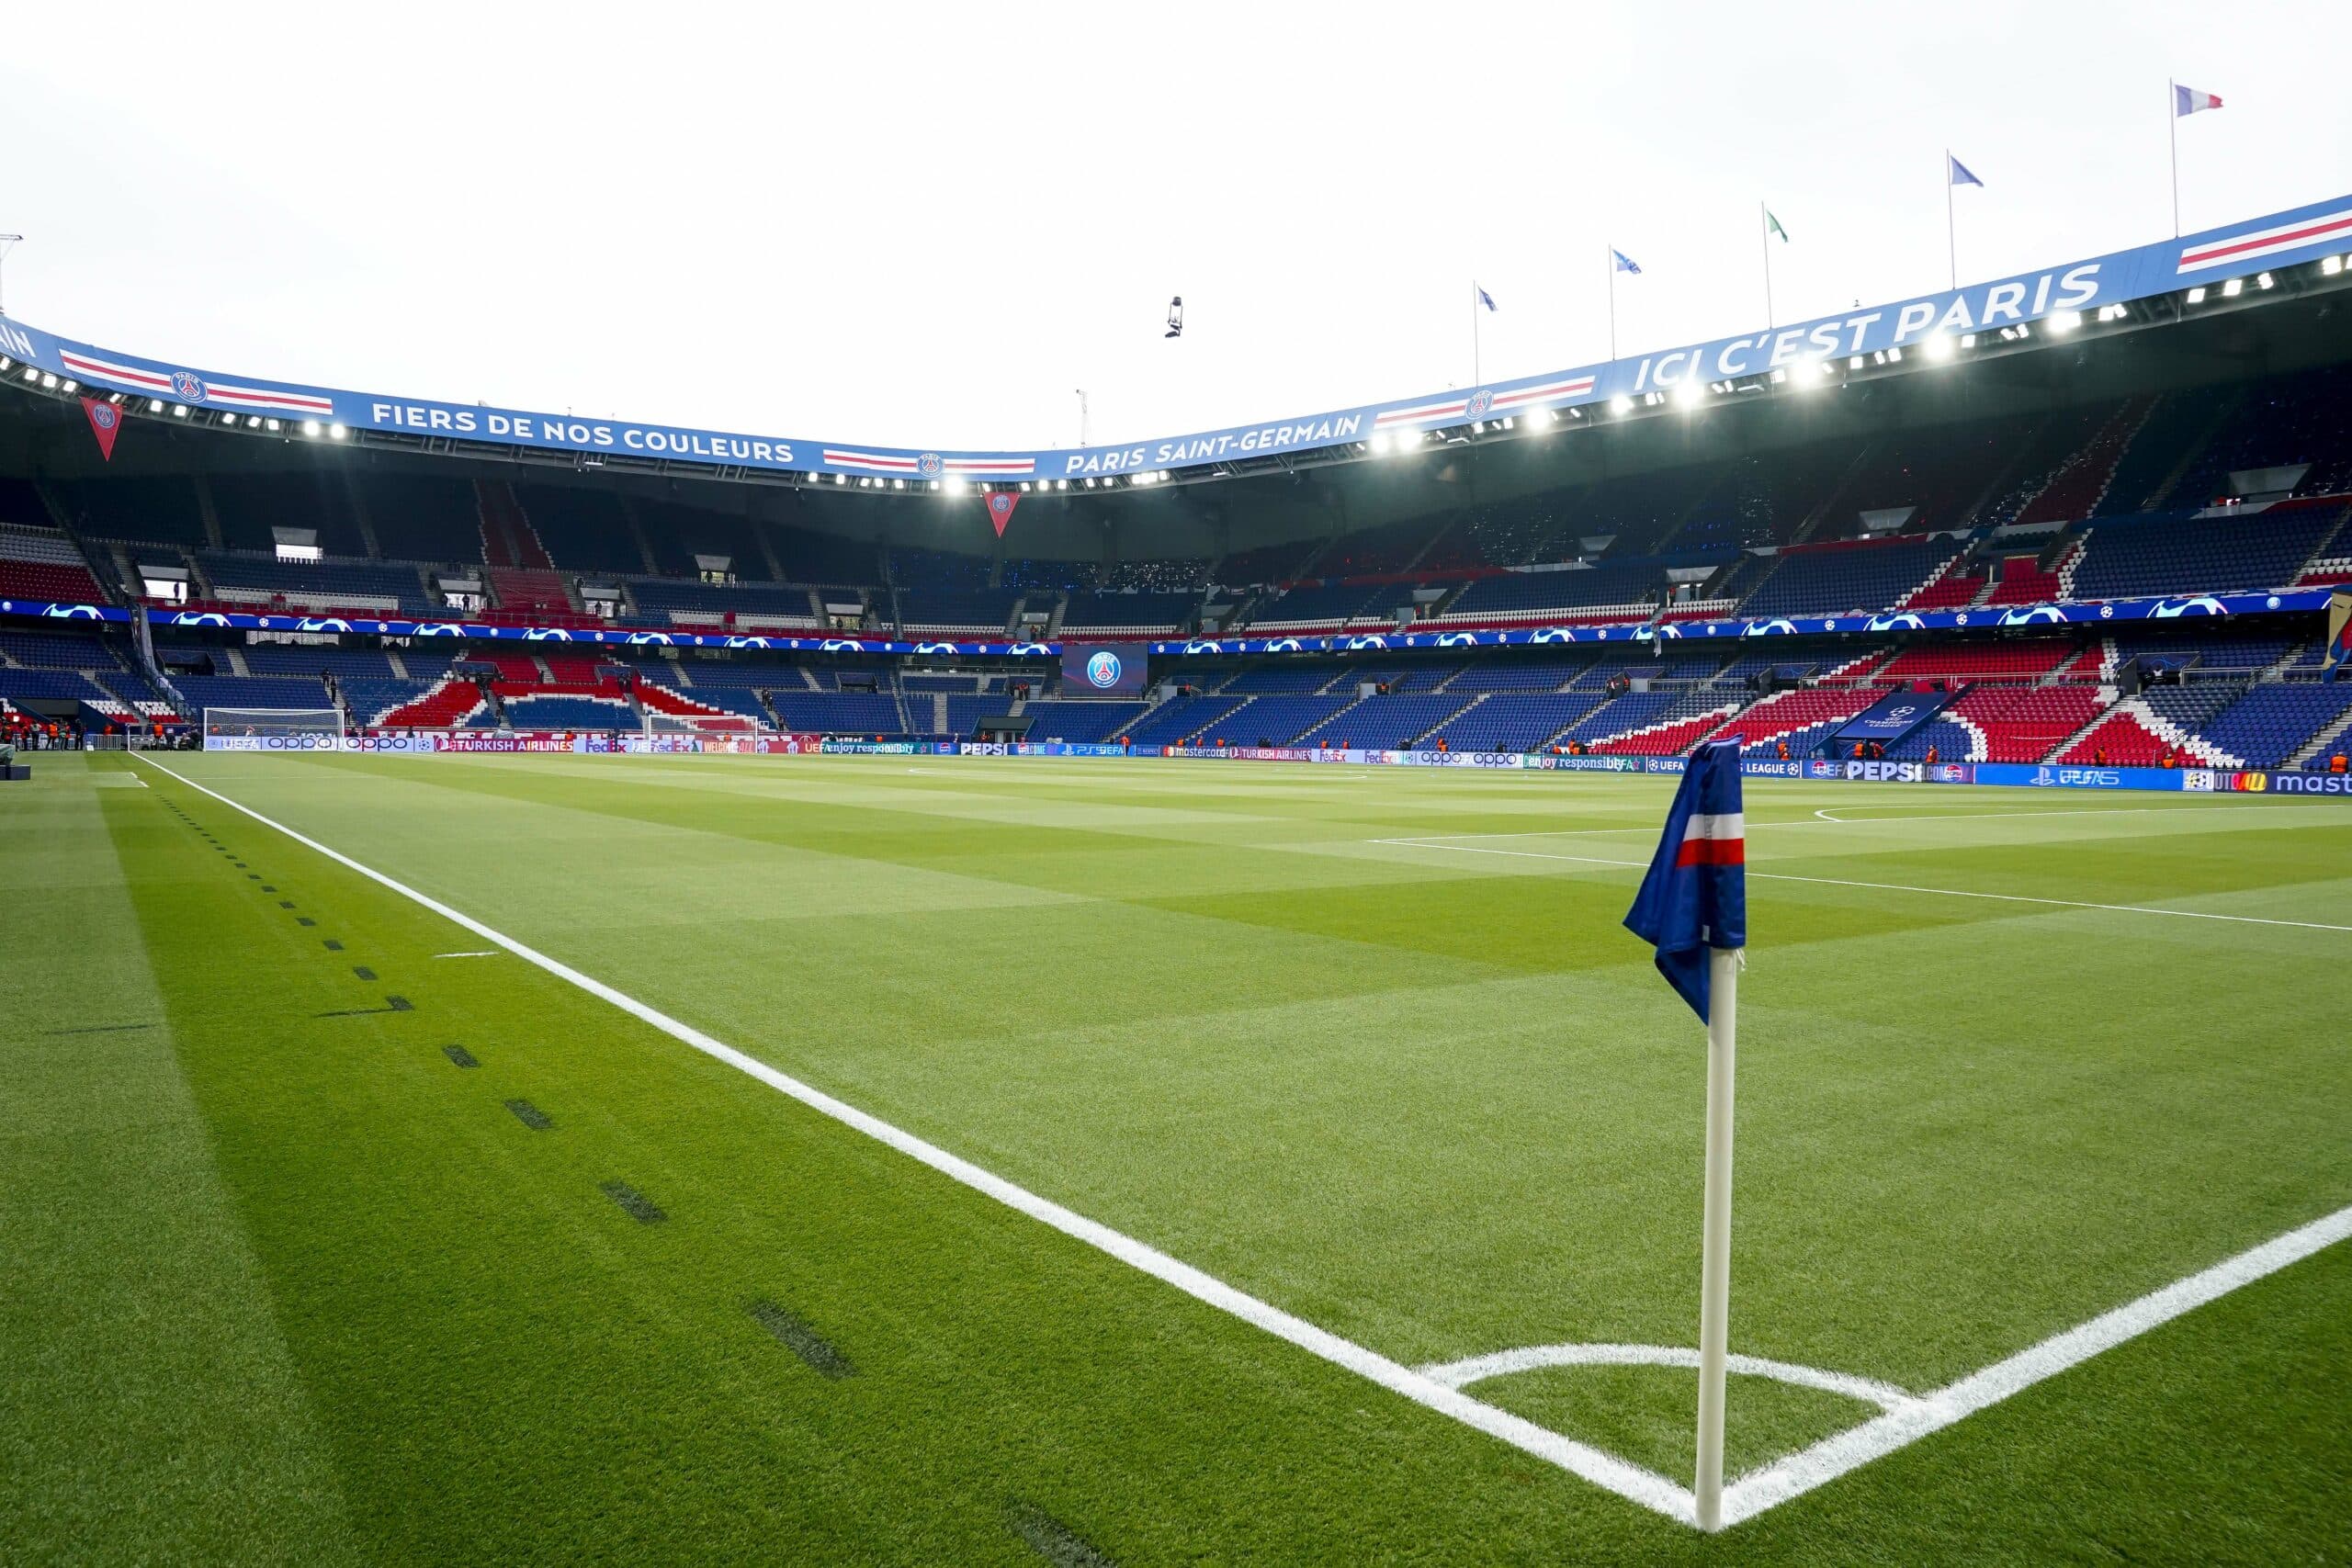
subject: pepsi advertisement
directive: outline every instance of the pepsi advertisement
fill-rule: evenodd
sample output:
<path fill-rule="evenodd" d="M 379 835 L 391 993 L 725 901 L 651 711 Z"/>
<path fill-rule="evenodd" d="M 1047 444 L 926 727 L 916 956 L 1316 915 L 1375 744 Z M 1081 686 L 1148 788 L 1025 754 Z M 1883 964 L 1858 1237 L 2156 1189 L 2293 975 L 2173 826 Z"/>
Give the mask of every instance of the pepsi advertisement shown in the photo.
<path fill-rule="evenodd" d="M 1102 643 L 1065 641 L 1061 649 L 1064 695 L 1141 696 L 1147 685 L 1148 643 Z"/>

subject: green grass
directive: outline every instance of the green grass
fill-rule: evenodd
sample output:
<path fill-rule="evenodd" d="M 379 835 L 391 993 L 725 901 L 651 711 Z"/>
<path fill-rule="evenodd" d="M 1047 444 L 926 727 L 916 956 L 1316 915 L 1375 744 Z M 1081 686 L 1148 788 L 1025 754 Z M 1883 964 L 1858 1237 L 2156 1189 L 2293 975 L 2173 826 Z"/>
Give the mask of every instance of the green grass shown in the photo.
<path fill-rule="evenodd" d="M 2352 1540 L 2352 1248 L 2325 1251 L 1712 1540 L 1323 1362 L 916 1164 L 514 957 L 440 958 L 489 943 L 160 773 L 117 759 L 35 758 L 37 782 L 0 794 L 5 1065 L 0 1394 L 0 1558 L 1038 1562 L 1068 1537 L 1114 1561 L 1634 1562 L 2342 1561 Z M 1547 1343 L 1694 1343 L 1702 1055 L 1697 1027 L 1618 920 L 1667 793 L 1646 780 L 1191 763 L 873 759 L 296 759 L 170 757 L 172 768 L 869 1112 L 1405 1364 Z M 2350 932 L 1893 891 L 1855 881 L 2352 926 L 2352 815 L 2340 804 L 1750 784 L 1751 855 L 1755 879 L 1743 1021 L 1733 1348 L 1927 1391 L 2352 1201 Z M 1591 1367 L 1494 1380 L 1477 1396 L 1687 1483 L 1693 1385 L 1687 1371 Z M 1727 1441 L 1735 1471 L 1803 1447 L 1870 1414 L 1837 1395 L 1735 1378 Z M 779 1304 L 855 1370 L 830 1377 L 763 1326 L 752 1303 Z M 633 1186 L 668 1215 L 641 1224 L 599 1189 Z"/>

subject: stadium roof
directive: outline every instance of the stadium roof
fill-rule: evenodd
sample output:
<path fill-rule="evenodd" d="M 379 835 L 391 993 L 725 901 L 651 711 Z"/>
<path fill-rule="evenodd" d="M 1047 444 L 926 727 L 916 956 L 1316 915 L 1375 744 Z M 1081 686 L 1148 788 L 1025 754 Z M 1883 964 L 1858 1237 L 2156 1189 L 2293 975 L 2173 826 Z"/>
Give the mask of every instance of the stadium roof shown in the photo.
<path fill-rule="evenodd" d="M 1513 380 L 1112 446 L 1009 451 L 926 450 L 603 420 L 292 384 L 252 375 L 197 369 L 57 336 L 0 319 L 0 377 L 51 396 L 101 395 L 128 415 L 253 434 L 729 480 L 818 486 L 849 494 L 999 488 L 1102 492 L 1392 457 L 1445 441 L 1535 438 L 1561 429 L 1673 415 L 1714 402 L 1911 375 L 1950 362 L 2032 354 L 2052 342 L 2123 334 L 2337 289 L 2352 281 L 2352 195 L 2153 244 L 1849 312 Z"/>

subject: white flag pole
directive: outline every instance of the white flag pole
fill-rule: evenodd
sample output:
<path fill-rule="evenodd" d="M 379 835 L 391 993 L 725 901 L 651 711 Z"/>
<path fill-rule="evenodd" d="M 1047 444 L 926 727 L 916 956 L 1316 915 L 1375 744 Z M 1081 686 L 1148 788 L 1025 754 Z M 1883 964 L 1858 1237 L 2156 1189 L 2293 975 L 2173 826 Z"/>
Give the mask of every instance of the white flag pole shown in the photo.
<path fill-rule="evenodd" d="M 1709 948 L 1709 1010 L 1697 1454 L 1694 1489 L 1697 1526 L 1711 1533 L 1721 1529 L 1730 1253 L 1736 992 L 1742 949 Z"/>
<path fill-rule="evenodd" d="M 1771 278 L 1770 214 L 1764 203 L 1759 200 L 1759 238 L 1762 245 L 1764 289 L 1767 307 L 1767 320 L 1768 329 L 1773 325 Z"/>
<path fill-rule="evenodd" d="M 2177 153 L 2177 84 L 2171 79 L 2167 79 L 2166 111 L 2170 156 L 2172 205 L 2176 238 L 2179 237 L 2181 231 L 2178 191 Z"/>
<path fill-rule="evenodd" d="M 1943 173 L 1947 197 L 1948 252 L 1950 265 L 1951 288 L 1957 289 L 1956 243 L 1956 224 L 1954 216 L 1952 193 L 1954 185 L 1952 159 L 1947 148 Z"/>

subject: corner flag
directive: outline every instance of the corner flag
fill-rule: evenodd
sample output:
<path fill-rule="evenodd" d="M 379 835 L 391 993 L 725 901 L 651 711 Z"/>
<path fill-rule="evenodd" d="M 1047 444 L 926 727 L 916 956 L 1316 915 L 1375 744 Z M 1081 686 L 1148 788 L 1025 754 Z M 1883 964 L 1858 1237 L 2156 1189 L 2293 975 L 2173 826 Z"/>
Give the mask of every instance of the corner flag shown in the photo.
<path fill-rule="evenodd" d="M 1698 746 L 1687 765 L 1656 854 L 1624 924 L 1656 947 L 1656 966 L 1707 1024 L 1708 1050 L 1705 1128 L 1694 1522 L 1708 1533 L 1722 1528 L 1725 1377 L 1727 1367 L 1734 1090 L 1738 967 L 1746 938 L 1744 820 L 1738 739 L 1724 739 Z"/>
<path fill-rule="evenodd" d="M 1744 822 L 1738 741 L 1722 740 L 1700 746 L 1690 760 L 1648 872 L 1623 924 L 1657 949 L 1655 961 L 1659 972 L 1703 1021 L 1710 1019 L 1707 948 L 1739 949 L 1746 943 Z"/>

